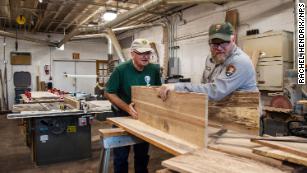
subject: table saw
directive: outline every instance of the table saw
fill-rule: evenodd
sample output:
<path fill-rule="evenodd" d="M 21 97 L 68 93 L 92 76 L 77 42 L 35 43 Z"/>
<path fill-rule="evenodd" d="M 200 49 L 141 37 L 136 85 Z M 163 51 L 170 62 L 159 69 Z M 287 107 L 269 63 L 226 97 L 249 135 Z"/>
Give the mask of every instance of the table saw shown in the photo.
<path fill-rule="evenodd" d="M 31 150 L 32 160 L 38 165 L 43 165 L 52 163 L 82 159 L 91 157 L 91 120 L 92 116 L 91 113 L 85 113 L 81 110 L 75 109 L 65 103 L 56 102 L 52 103 L 47 103 L 25 104 L 14 105 L 13 110 L 14 114 L 8 114 L 8 119 L 23 119 L 26 135 L 26 140 L 27 144 Z M 62 110 L 64 106 L 66 110 Z"/>

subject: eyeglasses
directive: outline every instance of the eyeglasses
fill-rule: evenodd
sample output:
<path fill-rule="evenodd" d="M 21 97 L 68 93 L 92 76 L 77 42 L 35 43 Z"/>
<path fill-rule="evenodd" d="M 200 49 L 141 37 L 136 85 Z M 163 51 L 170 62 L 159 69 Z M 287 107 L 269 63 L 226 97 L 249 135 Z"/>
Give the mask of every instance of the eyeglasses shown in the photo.
<path fill-rule="evenodd" d="M 230 42 L 223 42 L 219 43 L 209 43 L 209 44 L 212 48 L 216 48 L 217 50 L 218 47 L 225 48 L 229 45 Z"/>
<path fill-rule="evenodd" d="M 149 51 L 145 52 L 141 52 L 143 53 L 136 51 L 132 51 L 138 55 L 151 55 L 151 52 Z"/>

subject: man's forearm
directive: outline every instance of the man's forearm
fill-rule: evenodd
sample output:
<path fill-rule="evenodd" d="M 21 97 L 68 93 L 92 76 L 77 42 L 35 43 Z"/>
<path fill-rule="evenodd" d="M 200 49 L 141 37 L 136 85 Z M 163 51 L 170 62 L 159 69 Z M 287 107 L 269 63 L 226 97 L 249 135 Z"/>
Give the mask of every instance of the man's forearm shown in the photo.
<path fill-rule="evenodd" d="M 128 112 L 129 112 L 129 105 L 126 103 L 115 94 L 107 93 L 105 93 L 105 97 L 113 104 L 118 107 L 122 110 Z"/>

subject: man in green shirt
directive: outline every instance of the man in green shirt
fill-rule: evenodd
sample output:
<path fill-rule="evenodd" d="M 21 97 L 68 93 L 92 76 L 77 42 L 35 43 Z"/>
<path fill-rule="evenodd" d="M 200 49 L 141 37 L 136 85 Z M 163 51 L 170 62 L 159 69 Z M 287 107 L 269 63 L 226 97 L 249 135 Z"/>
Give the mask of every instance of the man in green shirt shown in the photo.
<path fill-rule="evenodd" d="M 106 86 L 106 93 L 105 95 L 108 100 L 120 110 L 114 111 L 116 116 L 130 116 L 136 119 L 138 115 L 136 111 L 133 107 L 134 103 L 131 102 L 131 86 L 161 86 L 160 69 L 159 65 L 149 63 L 153 50 L 150 46 L 149 41 L 145 39 L 135 39 L 132 44 L 130 50 L 132 59 L 118 65 L 113 72 L 110 77 Z M 135 169 L 135 173 L 148 173 L 147 167 L 149 159 L 148 153 L 149 147 L 149 143 L 141 143 L 133 146 L 134 150 L 134 156 L 135 160 L 134 165 Z M 122 147 L 113 149 L 114 155 L 114 173 L 128 173 L 128 158 L 130 147 Z"/>

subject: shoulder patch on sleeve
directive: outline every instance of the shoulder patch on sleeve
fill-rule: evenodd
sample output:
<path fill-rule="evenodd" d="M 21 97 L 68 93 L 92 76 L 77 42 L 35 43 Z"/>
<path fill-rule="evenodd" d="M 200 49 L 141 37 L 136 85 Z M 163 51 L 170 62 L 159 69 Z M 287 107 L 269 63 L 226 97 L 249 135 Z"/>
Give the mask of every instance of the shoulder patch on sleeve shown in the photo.
<path fill-rule="evenodd" d="M 236 68 L 233 64 L 229 64 L 226 68 L 226 76 L 229 77 L 236 72 Z"/>

